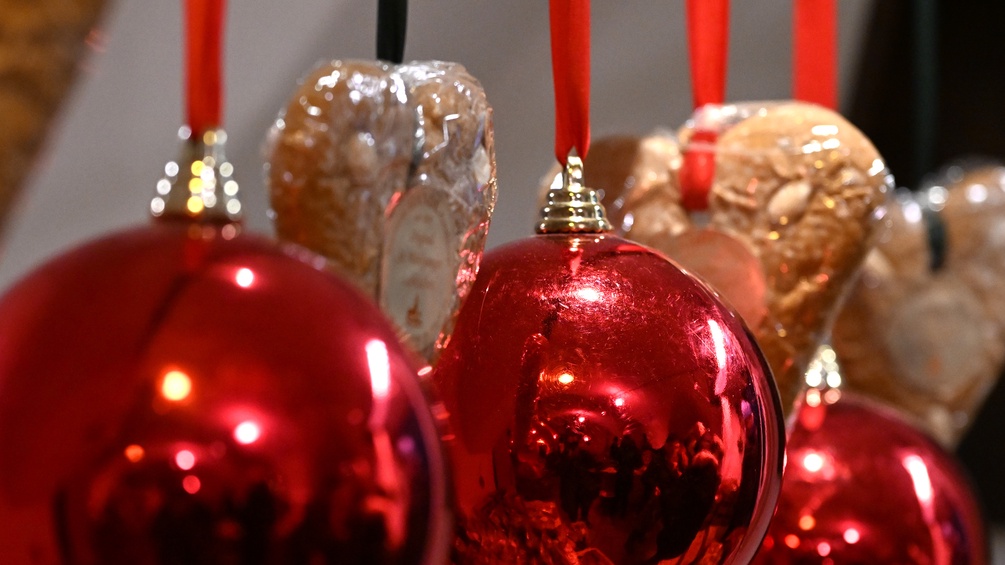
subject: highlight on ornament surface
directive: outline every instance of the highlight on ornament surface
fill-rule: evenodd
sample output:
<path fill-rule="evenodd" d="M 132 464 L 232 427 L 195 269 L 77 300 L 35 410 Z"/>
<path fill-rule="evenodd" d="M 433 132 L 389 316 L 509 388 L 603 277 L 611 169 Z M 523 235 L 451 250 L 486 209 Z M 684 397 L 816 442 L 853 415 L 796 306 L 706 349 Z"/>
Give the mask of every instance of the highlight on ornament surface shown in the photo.
<path fill-rule="evenodd" d="M 810 386 L 802 397 L 787 442 L 787 459 L 781 495 L 768 534 L 754 564 L 837 563 L 936 563 L 983 564 L 988 562 L 988 547 L 978 505 L 964 473 L 949 453 L 889 408 L 840 388 L 846 376 L 837 364 L 834 350 L 823 346 L 806 374 Z"/>
<path fill-rule="evenodd" d="M 470 298 L 461 311 L 455 333 L 432 375 L 453 426 L 447 447 L 452 459 L 459 520 L 455 549 L 460 563 L 743 563 L 752 558 L 766 530 L 779 489 L 784 438 L 780 408 L 769 370 L 741 320 L 720 302 L 713 291 L 652 250 L 602 232 L 602 211 L 592 190 L 580 186 L 579 159 L 570 158 L 563 186 L 555 191 L 539 229 L 551 232 L 489 250 Z"/>
<path fill-rule="evenodd" d="M 335 60 L 316 67 L 301 83 L 269 133 L 267 178 L 274 221 L 279 238 L 301 244 L 327 257 L 332 267 L 373 297 L 426 359 L 433 363 L 450 337 L 457 311 L 473 284 L 483 250 L 496 197 L 496 173 L 491 110 L 480 83 L 460 64 L 436 61 L 391 65 L 381 62 Z"/>
<path fill-rule="evenodd" d="M 947 448 L 954 448 L 973 421 L 1005 365 L 1005 301 L 1001 292 L 1005 282 L 1005 244 L 1000 236 L 1000 222 L 1005 209 L 1005 168 L 992 162 L 975 162 L 950 165 L 917 194 L 900 191 L 890 210 L 890 232 L 867 257 L 862 274 L 837 319 L 833 338 L 835 350 L 848 375 L 847 387 L 903 409 Z"/>

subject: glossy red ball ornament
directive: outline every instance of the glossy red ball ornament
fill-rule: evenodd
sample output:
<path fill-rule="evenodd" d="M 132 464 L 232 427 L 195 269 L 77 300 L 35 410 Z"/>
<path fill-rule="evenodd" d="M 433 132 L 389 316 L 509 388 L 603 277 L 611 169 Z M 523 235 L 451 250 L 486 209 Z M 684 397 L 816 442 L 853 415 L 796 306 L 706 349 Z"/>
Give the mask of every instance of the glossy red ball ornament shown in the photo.
<path fill-rule="evenodd" d="M 472 293 L 460 313 L 456 330 L 434 372 L 434 381 L 443 397 L 455 435 L 449 443 L 460 522 L 455 547 L 460 563 L 746 563 L 752 558 L 767 528 L 780 486 L 784 439 L 779 402 L 767 366 L 741 321 L 710 289 L 659 254 L 626 240 L 599 234 L 540 235 L 487 252 Z"/>
<path fill-rule="evenodd" d="M 790 432 L 782 492 L 771 527 L 755 563 L 779 565 L 792 564 L 912 563 L 966 565 L 987 563 L 987 546 L 979 510 L 967 480 L 952 457 L 933 441 L 887 409 L 831 388 L 822 398 L 817 389 L 809 389 Z"/>
<path fill-rule="evenodd" d="M 445 476 L 436 427 L 416 380 L 413 359 L 401 349 L 391 327 L 361 294 L 310 263 L 314 258 L 235 231 L 235 226 L 209 227 L 183 222 L 142 228 L 112 235 L 60 256 L 23 280 L 0 301 L 0 562 L 7 564 L 149 564 L 442 563 L 449 543 Z"/>

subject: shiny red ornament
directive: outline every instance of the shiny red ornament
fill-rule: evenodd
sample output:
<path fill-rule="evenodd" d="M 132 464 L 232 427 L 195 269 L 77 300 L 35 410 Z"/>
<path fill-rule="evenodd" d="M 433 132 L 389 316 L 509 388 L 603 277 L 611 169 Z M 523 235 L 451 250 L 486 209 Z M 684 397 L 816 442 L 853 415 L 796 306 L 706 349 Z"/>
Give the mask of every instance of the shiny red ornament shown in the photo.
<path fill-rule="evenodd" d="M 7 564 L 146 564 L 443 563 L 448 542 L 445 477 L 436 428 L 417 382 L 412 358 L 399 347 L 395 333 L 362 295 L 317 267 L 317 259 L 252 236 L 236 235 L 235 226 L 209 227 L 182 222 L 163 224 L 115 234 L 84 246 L 49 263 L 14 287 L 0 302 L 0 562 Z"/>
<path fill-rule="evenodd" d="M 540 235 L 487 252 L 475 287 L 461 311 L 456 330 L 433 374 L 456 434 L 447 446 L 454 463 L 454 482 L 460 518 L 455 548 L 460 563 L 746 563 L 752 558 L 765 532 L 779 491 L 784 441 L 780 408 L 769 370 L 741 321 L 707 287 L 656 252 L 619 238 L 600 234 Z"/>
<path fill-rule="evenodd" d="M 872 563 L 987 564 L 987 547 L 978 507 L 966 479 L 952 457 L 934 442 L 890 411 L 844 393 L 836 402 L 828 403 L 815 388 L 809 390 L 790 434 L 782 493 L 771 527 L 755 563 L 779 565 L 813 563 Z"/>

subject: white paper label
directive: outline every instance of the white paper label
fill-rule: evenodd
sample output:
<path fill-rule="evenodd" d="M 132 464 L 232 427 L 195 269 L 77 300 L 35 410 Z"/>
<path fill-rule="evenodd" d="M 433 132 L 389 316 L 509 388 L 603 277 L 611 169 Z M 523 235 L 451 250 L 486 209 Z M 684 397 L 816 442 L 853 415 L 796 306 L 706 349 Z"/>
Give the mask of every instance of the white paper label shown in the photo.
<path fill-rule="evenodd" d="M 450 317 L 455 304 L 457 267 L 459 260 L 454 237 L 450 234 L 439 210 L 429 199 L 429 193 L 417 190 L 406 194 L 394 211 L 384 249 L 380 302 L 385 311 L 410 337 L 418 350 L 427 355 L 432 352 L 433 347 L 446 322 Z"/>

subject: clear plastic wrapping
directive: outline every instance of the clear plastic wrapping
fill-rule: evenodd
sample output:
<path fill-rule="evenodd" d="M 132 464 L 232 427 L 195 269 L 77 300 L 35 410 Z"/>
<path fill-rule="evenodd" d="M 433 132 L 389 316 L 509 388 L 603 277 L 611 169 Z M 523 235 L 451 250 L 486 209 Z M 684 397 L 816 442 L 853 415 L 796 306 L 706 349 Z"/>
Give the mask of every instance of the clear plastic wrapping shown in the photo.
<path fill-rule="evenodd" d="M 950 166 L 924 190 L 917 192 L 899 191 L 896 204 L 890 207 L 891 230 L 866 260 L 861 277 L 837 319 L 832 342 L 844 369 L 846 387 L 881 399 L 900 408 L 918 420 L 943 446 L 955 447 L 999 377 L 1005 358 L 1005 232 L 1001 219 L 1005 214 L 1005 167 L 988 163 Z"/>
<path fill-rule="evenodd" d="M 366 61 L 333 61 L 320 66 L 303 81 L 270 132 L 267 147 L 267 178 L 276 228 L 280 238 L 306 246 L 328 258 L 333 267 L 374 297 L 426 358 L 433 361 L 449 337 L 456 312 L 474 280 L 484 245 L 496 192 L 491 110 L 480 84 L 459 64 L 434 61 L 394 66 Z"/>
<path fill-rule="evenodd" d="M 712 284 L 737 310 L 754 333 L 776 377 L 785 406 L 790 406 L 803 382 L 803 373 L 828 329 L 836 307 L 881 228 L 887 189 L 891 181 L 882 158 L 868 139 L 840 115 L 814 105 L 795 102 L 754 102 L 701 108 L 678 133 L 679 150 L 673 135 L 665 134 L 594 143 L 584 167 L 586 184 L 602 191 L 619 234 L 659 249 Z M 709 155 L 714 166 L 705 210 L 687 209 L 682 188 L 688 152 Z"/>
<path fill-rule="evenodd" d="M 773 370 L 786 406 L 802 385 L 805 370 L 828 329 L 840 300 L 873 244 L 891 180 L 883 160 L 868 138 L 837 113 L 811 104 L 792 102 L 765 105 L 753 104 L 722 112 L 720 120 L 732 126 L 721 128 L 715 147 L 715 178 L 709 194 L 709 227 L 734 237 L 749 246 L 760 261 L 767 284 L 765 316 L 750 326 Z"/>

